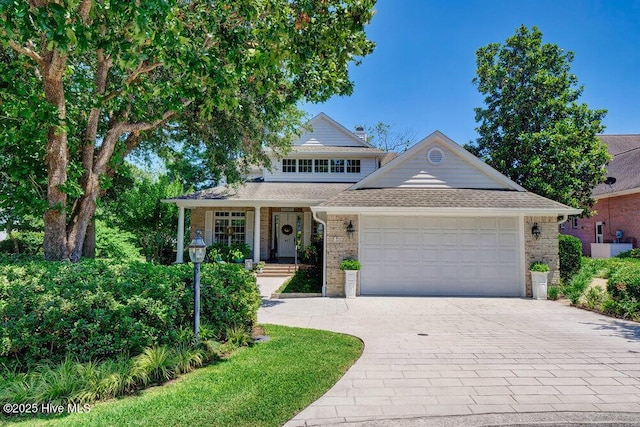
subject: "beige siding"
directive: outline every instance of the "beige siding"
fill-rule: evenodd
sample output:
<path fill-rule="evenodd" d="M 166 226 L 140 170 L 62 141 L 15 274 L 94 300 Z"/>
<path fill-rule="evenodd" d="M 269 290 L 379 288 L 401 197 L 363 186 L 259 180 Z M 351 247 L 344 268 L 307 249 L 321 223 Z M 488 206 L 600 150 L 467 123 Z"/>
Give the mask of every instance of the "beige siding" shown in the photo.
<path fill-rule="evenodd" d="M 327 120 L 321 118 L 312 123 L 312 132 L 308 131 L 302 134 L 298 140 L 294 142 L 294 145 L 315 146 L 346 146 L 361 147 L 364 145 L 350 136 L 342 129 L 337 128 Z"/>
<path fill-rule="evenodd" d="M 368 183 L 364 188 L 384 188 L 403 187 L 428 188 L 507 188 L 505 184 L 498 181 L 486 174 L 464 160 L 455 153 L 444 146 L 436 143 L 428 145 L 411 157 L 396 165 L 373 181 Z M 441 164 L 433 165 L 427 159 L 427 152 L 434 147 L 439 147 L 444 153 L 444 158 Z"/>
<path fill-rule="evenodd" d="M 360 158 L 361 166 L 361 173 L 290 173 L 282 173 L 282 162 L 279 160 L 273 160 L 273 166 L 271 171 L 267 171 L 265 175 L 265 181 L 270 182 L 343 182 L 347 183 L 359 181 L 377 169 L 377 158 Z M 359 159 L 355 156 L 351 156 L 347 154 L 338 156 L 306 155 L 300 155 L 286 157 L 289 158 L 299 158 L 310 159 L 315 158 L 328 159 L 332 158 L 337 159 Z"/>

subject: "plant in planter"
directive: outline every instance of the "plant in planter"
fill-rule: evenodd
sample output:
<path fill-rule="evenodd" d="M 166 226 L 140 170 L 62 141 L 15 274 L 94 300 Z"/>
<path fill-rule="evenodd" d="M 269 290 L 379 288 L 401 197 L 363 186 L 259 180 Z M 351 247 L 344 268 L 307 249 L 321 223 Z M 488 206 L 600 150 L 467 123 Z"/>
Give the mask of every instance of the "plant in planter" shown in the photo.
<path fill-rule="evenodd" d="M 244 253 L 239 249 L 231 249 L 229 253 L 229 256 L 232 261 L 239 264 L 243 262 L 245 258 Z"/>
<path fill-rule="evenodd" d="M 254 270 L 258 273 L 262 273 L 264 268 L 266 264 L 264 261 L 261 261 L 256 264 L 255 263 Z"/>
<path fill-rule="evenodd" d="M 533 299 L 547 299 L 547 287 L 548 273 L 550 270 L 549 266 L 545 263 L 537 261 L 531 264 L 529 268 L 531 275 L 532 283 Z"/>
<path fill-rule="evenodd" d="M 340 265 L 340 269 L 345 272 L 345 298 L 355 298 L 356 294 L 358 269 L 359 270 L 361 269 L 361 265 L 359 261 L 352 259 L 344 259 Z"/>
<path fill-rule="evenodd" d="M 208 255 L 209 259 L 214 262 L 219 263 L 224 262 L 222 253 L 219 248 L 212 247 L 209 252 Z"/>
<path fill-rule="evenodd" d="M 345 259 L 341 262 L 340 267 L 340 269 L 344 271 L 356 271 L 361 269 L 361 265 L 359 261 L 352 259 Z"/>

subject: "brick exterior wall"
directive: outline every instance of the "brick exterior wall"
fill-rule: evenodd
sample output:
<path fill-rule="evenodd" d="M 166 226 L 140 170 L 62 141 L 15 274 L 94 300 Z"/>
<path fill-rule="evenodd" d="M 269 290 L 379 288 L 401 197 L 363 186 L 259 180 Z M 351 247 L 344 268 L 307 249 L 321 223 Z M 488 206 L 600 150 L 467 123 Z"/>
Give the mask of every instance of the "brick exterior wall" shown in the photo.
<path fill-rule="evenodd" d="M 560 279 L 559 270 L 559 256 L 558 231 L 557 218 L 555 217 L 525 217 L 524 222 L 525 254 L 525 269 L 526 297 L 532 297 L 532 289 L 531 276 L 528 270 L 530 264 L 535 261 L 542 261 L 550 266 L 549 279 L 549 284 L 558 284 Z M 540 238 L 536 240 L 531 231 L 536 222 L 541 230 Z"/>
<path fill-rule="evenodd" d="M 359 228 L 358 215 L 337 215 L 327 214 L 326 235 L 326 296 L 331 297 L 345 297 L 344 280 L 344 273 L 340 268 L 341 261 L 346 258 L 351 258 L 358 259 L 358 254 Z M 351 235 L 345 230 L 350 220 L 355 230 Z M 356 293 L 359 294 L 359 281 Z"/>
<path fill-rule="evenodd" d="M 580 239 L 582 243 L 583 254 L 586 256 L 591 256 L 591 243 L 595 243 L 595 224 L 598 222 L 603 222 L 603 243 L 612 243 L 616 238 L 616 230 L 623 230 L 622 243 L 632 243 L 634 248 L 638 247 L 638 242 L 640 239 L 640 193 L 628 195 L 608 198 L 598 200 L 593 208 L 598 214 L 588 218 L 579 218 L 577 226 L 574 228 L 571 220 L 565 223 L 565 228 L 561 230 L 562 233 L 576 237 Z"/>

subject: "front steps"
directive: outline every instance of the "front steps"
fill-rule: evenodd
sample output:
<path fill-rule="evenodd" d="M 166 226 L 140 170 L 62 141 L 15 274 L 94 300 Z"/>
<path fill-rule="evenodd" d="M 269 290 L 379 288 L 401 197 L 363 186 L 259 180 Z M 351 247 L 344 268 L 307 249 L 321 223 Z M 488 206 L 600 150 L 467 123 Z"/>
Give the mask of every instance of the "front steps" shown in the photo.
<path fill-rule="evenodd" d="M 258 273 L 258 277 L 286 277 L 293 276 L 296 270 L 295 264 L 285 264 L 267 263 L 263 269 L 262 273 Z"/>

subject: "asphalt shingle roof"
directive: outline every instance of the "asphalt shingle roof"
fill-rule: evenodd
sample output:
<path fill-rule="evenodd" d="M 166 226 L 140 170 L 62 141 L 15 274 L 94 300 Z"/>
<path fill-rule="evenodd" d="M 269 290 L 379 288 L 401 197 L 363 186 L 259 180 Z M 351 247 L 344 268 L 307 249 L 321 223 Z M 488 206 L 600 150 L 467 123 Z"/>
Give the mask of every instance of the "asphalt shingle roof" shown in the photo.
<path fill-rule="evenodd" d="M 633 135 L 599 135 L 600 140 L 607 145 L 608 151 L 614 157 L 607 167 L 607 176 L 615 178 L 616 182 L 610 186 L 606 184 L 601 184 L 592 191 L 594 196 L 604 195 L 609 193 L 633 189 L 640 188 L 640 133 Z"/>
<path fill-rule="evenodd" d="M 233 200 L 237 201 L 244 200 L 276 200 L 280 201 L 285 200 L 289 201 L 306 200 L 325 200 L 344 190 L 353 185 L 352 183 L 303 183 L 281 182 L 248 182 L 238 186 L 221 186 L 203 190 L 173 198 L 172 200 Z"/>
<path fill-rule="evenodd" d="M 344 191 L 327 200 L 318 206 L 323 207 L 375 207 L 422 208 L 483 208 L 506 209 L 548 209 L 563 210 L 569 208 L 562 204 L 529 192 L 506 190 L 463 189 L 385 188 L 379 189 L 363 189 Z"/>

